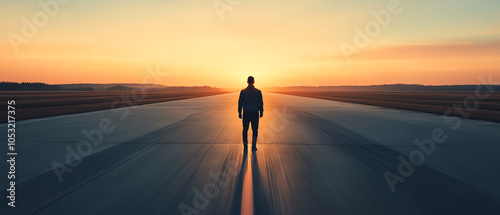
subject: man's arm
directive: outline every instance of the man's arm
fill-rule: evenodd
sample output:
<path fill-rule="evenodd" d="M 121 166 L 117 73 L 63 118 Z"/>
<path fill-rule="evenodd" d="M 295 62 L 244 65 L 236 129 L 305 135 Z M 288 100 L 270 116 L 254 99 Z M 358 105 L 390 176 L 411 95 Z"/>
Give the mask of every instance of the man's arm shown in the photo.
<path fill-rule="evenodd" d="M 262 92 L 259 91 L 259 105 L 260 117 L 263 117 L 263 113 L 264 109 L 263 108 L 264 104 L 263 103 L 263 99 Z"/>
<path fill-rule="evenodd" d="M 243 94 L 241 90 L 239 97 L 238 104 L 238 108 L 239 118 L 242 118 L 242 114 L 241 116 L 243 105 Z"/>

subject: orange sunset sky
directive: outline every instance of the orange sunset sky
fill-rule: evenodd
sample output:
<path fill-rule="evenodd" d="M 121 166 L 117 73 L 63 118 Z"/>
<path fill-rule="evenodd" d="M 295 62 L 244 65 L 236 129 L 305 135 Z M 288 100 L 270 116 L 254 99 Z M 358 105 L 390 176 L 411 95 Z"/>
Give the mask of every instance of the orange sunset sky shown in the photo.
<path fill-rule="evenodd" d="M 207 85 L 230 88 L 244 86 L 247 75 L 256 76 L 256 86 L 321 85 L 358 85 L 408 83 L 441 85 L 446 84 L 477 84 L 479 76 L 493 75 L 493 80 L 500 80 L 500 1 L 496 0 L 413 0 L 383 0 L 379 1 L 367 0 L 278 0 L 274 1 L 252 0 L 180 0 L 176 1 L 160 0 L 131 1 L 127 0 L 85 0 L 25 0 L 9 1 L 1 0 L 0 18 L 0 61 L 1 81 L 34 81 L 54 84 L 71 83 L 141 83 L 148 74 L 146 67 L 159 67 L 164 76 L 160 79 L 150 79 L 146 82 L 168 85 Z M 357 28 L 371 40 L 362 46 L 356 46 L 356 41 L 359 37 Z M 346 44 L 357 48 L 357 52 L 346 58 L 342 49 Z M 374 14 L 387 14 L 391 14 L 381 23 Z"/>

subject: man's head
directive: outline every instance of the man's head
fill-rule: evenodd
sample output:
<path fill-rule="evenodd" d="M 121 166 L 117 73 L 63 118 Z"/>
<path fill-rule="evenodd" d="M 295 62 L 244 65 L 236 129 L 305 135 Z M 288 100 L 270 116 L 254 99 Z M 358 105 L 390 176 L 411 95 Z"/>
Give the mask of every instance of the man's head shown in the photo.
<path fill-rule="evenodd" d="M 256 82 L 255 81 L 253 76 L 249 76 L 247 80 L 247 83 L 251 85 L 252 85 Z"/>

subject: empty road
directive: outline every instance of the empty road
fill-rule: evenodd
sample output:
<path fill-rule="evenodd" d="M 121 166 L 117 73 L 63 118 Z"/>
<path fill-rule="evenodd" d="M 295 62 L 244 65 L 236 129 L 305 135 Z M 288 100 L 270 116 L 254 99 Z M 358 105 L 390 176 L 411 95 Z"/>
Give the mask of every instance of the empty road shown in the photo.
<path fill-rule="evenodd" d="M 241 141 L 241 123 L 237 111 L 237 93 L 227 94 L 123 108 L 21 121 L 17 122 L 16 209 L 7 206 L 8 199 L 4 198 L 1 208 L 2 214 L 264 214 L 500 214 L 500 124 L 476 120 L 445 120 L 438 115 L 270 93 L 264 93 L 264 116 L 261 120 L 257 152 L 244 152 Z M 7 177 L 2 177 L 2 187 L 6 196 Z M 1 171 L 8 172 L 8 163 L 0 162 Z M 6 124 L 1 124 L 1 135 L 6 135 Z"/>

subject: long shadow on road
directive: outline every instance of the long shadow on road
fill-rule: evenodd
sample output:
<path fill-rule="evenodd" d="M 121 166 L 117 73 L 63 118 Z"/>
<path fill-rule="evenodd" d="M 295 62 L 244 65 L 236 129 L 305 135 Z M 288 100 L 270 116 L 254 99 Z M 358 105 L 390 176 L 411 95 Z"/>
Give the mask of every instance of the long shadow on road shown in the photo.
<path fill-rule="evenodd" d="M 471 185 L 459 178 L 443 170 L 438 169 L 424 163 L 416 168 L 414 173 L 403 182 L 398 188 L 415 199 L 422 203 L 424 208 L 431 214 L 496 214 L 500 209 L 500 201 L 493 196 Z M 307 113 L 298 114 L 298 119 L 312 127 L 319 133 L 323 133 L 322 136 L 329 137 L 328 142 L 350 154 L 373 171 L 380 176 L 379 179 L 382 183 L 386 183 L 382 173 L 388 170 L 397 169 L 400 161 L 396 158 L 401 154 L 391 148 L 352 131 L 332 121 Z"/>
<path fill-rule="evenodd" d="M 257 152 L 253 152 L 251 161 L 252 165 L 252 171 L 254 195 L 253 194 L 254 200 L 254 208 L 255 214 L 261 215 L 265 215 L 270 214 L 270 209 L 265 194 L 263 187 L 259 168 Z"/>

